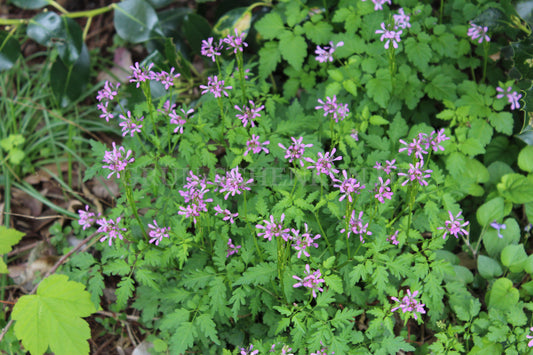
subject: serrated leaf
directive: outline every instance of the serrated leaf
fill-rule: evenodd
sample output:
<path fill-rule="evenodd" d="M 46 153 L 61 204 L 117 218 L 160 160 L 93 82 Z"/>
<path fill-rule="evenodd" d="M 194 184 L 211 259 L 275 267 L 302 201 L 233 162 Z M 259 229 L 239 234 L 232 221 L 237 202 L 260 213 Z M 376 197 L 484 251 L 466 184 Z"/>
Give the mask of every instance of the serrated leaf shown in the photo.
<path fill-rule="evenodd" d="M 370 79 L 366 85 L 367 93 L 371 98 L 383 108 L 387 106 L 390 99 L 391 94 L 392 90 L 392 84 L 390 74 L 387 70 L 380 69 L 376 74 L 375 78 Z"/>
<path fill-rule="evenodd" d="M 116 302 L 122 309 L 126 304 L 129 299 L 133 294 L 134 286 L 134 282 L 133 278 L 129 277 L 122 277 L 122 280 L 117 284 L 117 288 L 115 292 L 117 298 Z"/>
<path fill-rule="evenodd" d="M 345 327 L 352 325 L 353 327 L 355 317 L 362 313 L 362 310 L 357 310 L 346 308 L 345 308 L 341 310 L 337 310 L 337 311 L 334 317 L 331 321 L 332 325 L 337 329 Z"/>
<path fill-rule="evenodd" d="M 255 28 L 261 36 L 267 39 L 271 39 L 278 38 L 284 32 L 285 28 L 283 21 L 281 17 L 277 12 L 271 12 L 265 15 L 265 16 L 255 23 Z"/>
<path fill-rule="evenodd" d="M 295 34 L 288 31 L 284 32 L 280 39 L 279 46 L 280 51 L 283 58 L 292 66 L 297 70 L 301 70 L 303 62 L 307 54 L 307 45 L 305 39 L 301 36 Z"/>
<path fill-rule="evenodd" d="M 408 59 L 418 68 L 422 71 L 425 71 L 427 68 L 432 56 L 432 51 L 428 44 L 424 42 L 418 42 L 412 37 L 408 37 L 405 42 L 405 48 L 407 55 Z"/>
<path fill-rule="evenodd" d="M 266 42 L 259 51 L 259 76 L 263 78 L 267 77 L 271 73 L 275 70 L 277 65 L 281 60 L 281 53 L 278 47 L 278 42 Z"/>
<path fill-rule="evenodd" d="M 87 341 L 90 337 L 90 329 L 88 323 L 81 318 L 92 314 L 96 309 L 90 298 L 90 294 L 85 290 L 83 285 L 73 281 L 69 281 L 67 276 L 55 274 L 44 279 L 39 286 L 35 295 L 22 296 L 15 305 L 11 316 L 15 321 L 15 334 L 22 342 L 25 348 L 33 354 L 43 354 L 49 347 L 56 355 L 88 354 L 90 349 Z"/>
<path fill-rule="evenodd" d="M 170 342 L 170 352 L 173 354 L 184 354 L 188 349 L 194 345 L 194 340 L 197 335 L 197 331 L 195 325 L 190 322 L 184 322 L 174 331 L 171 337 Z"/>
<path fill-rule="evenodd" d="M 337 293 L 342 294 L 344 292 L 342 279 L 337 275 L 331 274 L 333 275 L 324 276 L 324 279 L 328 287 Z"/>
<path fill-rule="evenodd" d="M 270 263 L 260 263 L 255 266 L 248 268 L 238 280 L 233 285 L 247 285 L 251 284 L 256 285 L 265 284 L 269 282 L 274 279 L 277 274 L 277 268 L 276 264 Z"/>
<path fill-rule="evenodd" d="M 24 233 L 11 228 L 8 228 L 4 226 L 0 226 L 0 255 L 7 254 L 12 250 L 12 246 L 16 245 L 21 239 L 24 235 Z"/>
<path fill-rule="evenodd" d="M 126 275 L 130 272 L 131 268 L 130 267 L 126 262 L 125 260 L 121 259 L 115 259 L 113 260 L 108 262 L 103 266 L 103 270 L 104 274 L 111 275 L 118 275 L 122 276 Z"/>
<path fill-rule="evenodd" d="M 453 82 L 451 76 L 444 74 L 438 74 L 427 84 L 424 90 L 430 98 L 441 101 L 446 100 L 454 101 L 456 95 L 456 86 Z"/>
<path fill-rule="evenodd" d="M 215 344 L 220 345 L 220 341 L 217 335 L 216 324 L 209 315 L 204 313 L 196 318 L 194 323 L 200 332 L 201 332 L 207 337 L 211 339 Z"/>

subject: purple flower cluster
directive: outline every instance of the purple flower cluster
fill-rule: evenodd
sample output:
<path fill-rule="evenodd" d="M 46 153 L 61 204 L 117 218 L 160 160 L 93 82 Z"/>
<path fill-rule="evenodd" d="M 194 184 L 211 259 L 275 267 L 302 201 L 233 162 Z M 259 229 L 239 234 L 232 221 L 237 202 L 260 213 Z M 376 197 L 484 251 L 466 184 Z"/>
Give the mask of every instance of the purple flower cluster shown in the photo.
<path fill-rule="evenodd" d="M 214 62 L 216 61 L 216 57 L 221 55 L 221 51 L 223 47 L 222 43 L 223 43 L 221 39 L 219 40 L 218 44 L 213 44 L 214 37 L 210 37 L 206 40 L 202 40 L 201 50 L 201 54 L 207 57 L 212 59 L 213 63 Z"/>
<path fill-rule="evenodd" d="M 451 211 L 448 211 L 450 219 L 445 222 L 445 227 L 438 227 L 437 229 L 441 230 L 445 230 L 443 237 L 444 240 L 449 233 L 457 238 L 461 235 L 468 235 L 469 233 L 463 227 L 467 226 L 469 223 L 468 221 L 461 223 L 464 219 L 461 216 L 462 212 L 460 212 L 454 217 Z"/>
<path fill-rule="evenodd" d="M 405 176 L 406 180 L 402 182 L 402 186 L 404 186 L 409 182 L 418 181 L 420 185 L 427 186 L 428 182 L 424 179 L 430 178 L 432 170 L 427 169 L 422 171 L 423 162 L 421 161 L 414 164 L 414 165 L 410 163 L 408 173 L 399 172 L 397 176 Z"/>
<path fill-rule="evenodd" d="M 374 5 L 374 11 L 383 10 L 383 5 L 387 3 L 389 5 L 391 5 L 391 0 L 372 0 L 372 1 Z M 367 0 L 363 0 L 361 1 L 365 1 Z"/>
<path fill-rule="evenodd" d="M 120 114 L 119 117 L 122 121 L 119 124 L 120 127 L 122 127 L 122 136 L 126 136 L 128 133 L 132 138 L 136 132 L 140 134 L 142 126 L 140 123 L 144 120 L 144 116 L 143 116 L 138 119 L 134 119 L 131 115 L 131 111 L 127 111 L 127 117 L 123 116 L 125 115 Z"/>
<path fill-rule="evenodd" d="M 507 97 L 508 101 L 511 105 L 511 110 L 513 110 L 517 109 L 521 107 L 519 101 L 519 100 L 522 96 L 520 93 L 519 95 L 517 91 L 512 91 L 512 87 L 510 85 L 505 91 L 502 87 L 497 87 L 496 89 L 499 93 L 496 97 L 497 99 L 501 99 L 505 96 Z"/>
<path fill-rule="evenodd" d="M 313 237 L 308 230 L 308 224 L 304 223 L 305 228 L 305 232 L 301 234 L 299 230 L 291 229 L 292 234 L 294 235 L 289 238 L 296 244 L 292 244 L 293 248 L 298 251 L 297 258 L 301 258 L 302 253 L 307 257 L 311 257 L 307 250 L 308 248 L 313 247 L 318 248 L 318 244 L 313 241 L 322 237 L 318 234 Z"/>
<path fill-rule="evenodd" d="M 115 97 L 118 93 L 118 89 L 121 83 L 117 83 L 114 87 L 112 82 L 106 81 L 103 89 L 98 91 L 96 98 L 99 102 L 96 107 L 102 112 L 99 117 L 106 119 L 107 122 L 114 117 L 113 113 L 108 110 L 109 104 Z"/>
<path fill-rule="evenodd" d="M 365 185 L 361 185 L 356 179 L 352 177 L 348 178 L 346 170 L 342 170 L 342 174 L 345 180 L 341 180 L 334 178 L 333 181 L 341 184 L 334 184 L 333 186 L 340 189 L 340 191 L 343 195 L 339 198 L 339 202 L 343 200 L 347 197 L 349 202 L 353 204 L 353 198 L 354 194 L 360 194 L 361 190 L 365 189 Z"/>
<path fill-rule="evenodd" d="M 269 153 L 269 149 L 263 146 L 269 145 L 270 141 L 266 141 L 261 143 L 259 140 L 260 136 L 257 136 L 253 134 L 251 139 L 247 141 L 246 145 L 247 147 L 243 155 L 246 156 L 251 150 L 253 154 L 257 154 L 263 151 L 267 154 Z"/>
<path fill-rule="evenodd" d="M 337 103 L 337 99 L 335 95 L 332 97 L 334 98 L 326 97 L 326 103 L 320 99 L 317 101 L 322 105 L 314 107 L 317 110 L 324 109 L 324 117 L 331 115 L 331 119 L 334 119 L 337 124 L 339 119 L 342 120 L 348 116 L 349 110 L 347 104 Z"/>
<path fill-rule="evenodd" d="M 248 45 L 244 40 L 246 36 L 246 33 L 242 32 L 244 33 L 239 34 L 237 28 L 234 29 L 235 36 L 231 35 L 228 35 L 227 37 L 223 39 L 223 42 L 227 44 L 226 50 L 232 50 L 235 55 L 238 51 L 243 52 L 243 47 L 247 47 Z"/>
<path fill-rule="evenodd" d="M 255 355 L 259 353 L 259 350 L 253 350 L 253 346 L 251 343 L 248 348 L 241 348 L 240 351 L 240 355 Z"/>
<path fill-rule="evenodd" d="M 224 86 L 224 80 L 218 80 L 218 78 L 215 74 L 215 76 L 208 77 L 208 81 L 207 85 L 200 85 L 200 88 L 203 89 L 202 94 L 206 94 L 207 92 L 211 92 L 214 96 L 215 98 L 222 97 L 222 93 L 223 94 L 227 97 L 229 96 L 226 90 L 232 89 L 232 87 L 230 86 Z"/>
<path fill-rule="evenodd" d="M 262 115 L 259 113 L 263 108 L 264 110 L 264 105 L 258 106 L 260 107 L 255 107 L 255 103 L 251 100 L 249 101 L 250 105 L 251 106 L 243 106 L 242 108 L 236 105 L 235 106 L 234 108 L 242 113 L 243 114 L 237 114 L 236 117 L 241 120 L 244 128 L 248 123 L 249 122 L 252 127 L 255 127 L 255 123 L 254 120 Z"/>
<path fill-rule="evenodd" d="M 272 240 L 272 237 L 282 237 L 286 241 L 290 240 L 289 228 L 284 228 L 283 223 L 285 216 L 286 215 L 282 214 L 279 222 L 276 222 L 273 215 L 270 215 L 270 221 L 266 220 L 262 220 L 265 224 L 264 226 L 257 223 L 256 228 L 264 230 L 264 232 L 258 233 L 258 236 L 263 236 L 270 241 Z"/>
<path fill-rule="evenodd" d="M 473 40 L 474 40 L 478 39 L 478 43 L 482 43 L 484 41 L 489 42 L 490 38 L 487 34 L 488 30 L 487 26 L 483 27 L 475 24 L 474 23 L 470 23 L 471 27 L 468 29 L 467 36 L 468 36 Z"/>
<path fill-rule="evenodd" d="M 364 243 L 364 235 L 372 235 L 372 232 L 368 231 L 368 227 L 369 223 L 364 223 L 362 219 L 363 215 L 363 211 L 360 211 L 359 215 L 356 219 L 355 210 L 353 210 L 349 221 L 349 226 L 347 234 L 347 238 L 349 238 L 351 233 L 358 234 L 360 238 L 361 243 Z M 344 228 L 339 233 L 343 233 L 347 230 Z"/>
<path fill-rule="evenodd" d="M 533 347 L 533 335 L 526 335 L 527 340 L 528 339 L 532 339 L 528 342 L 528 347 Z M 530 326 L 529 331 L 533 332 L 533 327 L 531 327 Z"/>
<path fill-rule="evenodd" d="M 187 110 L 187 112 L 184 108 L 180 108 L 181 114 L 178 114 L 175 109 L 172 108 L 171 112 L 167 113 L 170 118 L 170 124 L 172 124 L 176 125 L 173 132 L 183 134 L 184 130 L 184 126 L 187 122 L 188 119 L 193 117 L 187 117 L 195 111 L 192 108 Z"/>
<path fill-rule="evenodd" d="M 169 238 L 168 230 L 169 231 L 170 231 L 170 227 L 168 227 L 160 228 L 157 224 L 156 220 L 154 219 L 152 224 L 148 224 L 149 229 L 150 227 L 149 236 L 150 238 L 149 243 L 155 243 L 156 246 L 161 242 L 163 238 Z"/>
<path fill-rule="evenodd" d="M 234 222 L 234 218 L 238 216 L 238 213 L 231 214 L 233 213 L 227 209 L 221 210 L 223 209 L 219 206 L 221 205 L 218 205 L 214 207 L 215 212 L 215 216 L 219 214 L 221 214 L 225 217 L 221 218 L 225 221 L 227 221 L 229 220 L 232 225 Z"/>
<path fill-rule="evenodd" d="M 112 175 L 116 173 L 118 178 L 120 178 L 120 171 L 122 171 L 126 168 L 127 164 L 134 162 L 134 158 L 129 158 L 132 152 L 131 150 L 125 151 L 125 147 L 121 146 L 117 148 L 115 142 L 112 143 L 113 149 L 112 151 L 106 151 L 104 157 L 103 162 L 109 165 L 103 165 L 102 168 L 106 168 L 112 170 L 107 177 L 108 180 Z"/>
<path fill-rule="evenodd" d="M 78 210 L 79 217 L 78 224 L 83 227 L 83 230 L 90 228 L 95 221 L 95 213 L 93 212 L 89 212 L 89 207 L 90 206 L 86 205 L 84 210 Z"/>
<path fill-rule="evenodd" d="M 399 231 L 400 230 L 396 230 L 395 233 L 394 233 L 387 238 L 386 241 L 390 241 L 393 245 L 398 245 L 399 243 L 399 241 L 397 239 Z"/>
<path fill-rule="evenodd" d="M 378 183 L 375 184 L 375 193 L 376 191 L 375 198 L 381 203 L 385 203 L 384 198 L 391 200 L 391 199 L 393 195 L 389 186 L 387 186 L 391 181 L 392 180 L 388 179 L 384 182 L 382 178 L 383 177 L 378 177 L 380 184 L 378 188 Z"/>
<path fill-rule="evenodd" d="M 232 242 L 232 239 L 230 238 L 227 243 L 228 247 L 226 258 L 228 258 L 232 255 L 238 253 L 238 252 L 241 247 L 241 245 L 239 245 L 235 246 Z"/>
<path fill-rule="evenodd" d="M 118 217 L 115 222 L 111 219 L 107 220 L 104 218 L 97 220 L 96 223 L 100 226 L 97 231 L 99 233 L 104 233 L 106 234 L 100 239 L 100 243 L 108 240 L 109 247 L 110 245 L 111 247 L 113 239 L 117 238 L 121 240 L 123 239 L 121 232 L 126 231 L 126 228 L 120 228 L 118 225 L 122 217 Z"/>
<path fill-rule="evenodd" d="M 391 42 L 392 42 L 393 48 L 398 48 L 398 44 L 401 40 L 400 35 L 401 35 L 403 31 L 401 30 L 397 31 L 393 28 L 394 29 L 390 29 L 390 25 L 389 24 L 386 28 L 385 22 L 381 23 L 381 29 L 376 30 L 375 33 L 377 34 L 381 34 L 380 41 L 383 42 L 385 41 L 384 49 L 388 49 Z"/>
<path fill-rule="evenodd" d="M 321 273 L 319 269 L 315 271 L 311 272 L 309 264 L 306 264 L 305 271 L 306 276 L 302 279 L 294 274 L 293 278 L 300 282 L 298 282 L 292 286 L 295 288 L 303 286 L 304 287 L 312 290 L 312 294 L 314 298 L 318 297 L 316 291 L 323 292 L 322 283 L 326 281 L 321 278 Z"/>
<path fill-rule="evenodd" d="M 342 159 L 342 156 L 334 157 L 336 151 L 335 147 L 331 152 L 327 152 L 324 154 L 320 152 L 318 154 L 318 158 L 316 162 L 312 159 L 307 157 L 303 159 L 315 165 L 310 166 L 306 169 L 315 169 L 317 174 L 317 175 L 324 174 L 330 176 L 330 178 L 335 179 L 334 174 L 336 174 L 340 171 L 334 168 L 333 162 Z"/>
<path fill-rule="evenodd" d="M 425 314 L 426 312 L 424 308 L 425 304 L 422 304 L 414 298 L 418 295 L 418 291 L 411 293 L 411 289 L 407 289 L 407 295 L 403 297 L 401 301 L 395 297 L 391 297 L 391 299 L 399 304 L 395 307 L 391 309 L 391 312 L 401 309 L 404 313 L 409 312 L 413 312 L 413 316 L 416 321 L 419 314 Z"/>
<path fill-rule="evenodd" d="M 405 13 L 402 7 L 398 10 L 398 14 L 394 14 L 393 17 L 395 28 L 400 28 L 404 29 L 409 28 L 411 27 L 410 20 L 410 16 L 406 14 Z"/>
<path fill-rule="evenodd" d="M 393 169 L 397 169 L 398 168 L 394 165 L 396 161 L 394 158 L 392 161 L 386 160 L 386 165 L 384 168 L 380 162 L 376 162 L 374 168 L 378 170 L 382 170 L 388 175 L 390 175 Z"/>
<path fill-rule="evenodd" d="M 303 136 L 298 139 L 291 137 L 293 143 L 287 148 L 279 142 L 278 146 L 286 151 L 285 159 L 289 159 L 289 163 L 291 163 L 295 160 L 299 161 L 302 168 L 304 165 L 302 158 L 306 148 L 314 146 L 311 144 L 302 144 Z"/>
<path fill-rule="evenodd" d="M 149 80 L 155 80 L 161 82 L 164 86 L 167 91 L 170 86 L 174 86 L 174 80 L 179 77 L 180 77 L 180 73 L 174 74 L 175 67 L 172 67 L 169 72 L 164 71 L 158 72 L 151 71 L 154 65 L 155 64 L 151 63 L 146 67 L 141 67 L 137 61 L 134 66 L 129 66 L 132 71 L 132 75 L 128 78 L 130 83 L 135 83 L 137 88 L 139 88 L 141 83 L 145 82 Z"/>
<path fill-rule="evenodd" d="M 179 215 L 183 215 L 187 218 L 193 218 L 193 223 L 197 223 L 196 217 L 200 216 L 200 212 L 207 212 L 207 203 L 212 202 L 212 199 L 203 197 L 205 194 L 210 191 L 207 187 L 207 183 L 205 178 L 201 178 L 195 175 L 190 170 L 189 175 L 186 179 L 187 183 L 183 186 L 185 190 L 178 191 L 188 205 L 186 207 L 180 206 L 178 213 Z"/>
<path fill-rule="evenodd" d="M 341 41 L 336 44 L 335 44 L 331 41 L 330 41 L 328 46 L 324 46 L 324 48 L 321 48 L 321 47 L 317 45 L 317 49 L 315 50 L 315 54 L 317 54 L 316 59 L 319 63 L 329 62 L 327 61 L 332 62 L 333 60 L 333 54 L 337 48 L 343 46 L 344 42 Z"/>
<path fill-rule="evenodd" d="M 292 353 L 288 353 L 293 350 L 292 349 L 287 345 L 283 345 L 281 350 L 280 355 L 295 355 Z M 269 352 L 274 352 L 275 350 L 276 344 L 273 344 L 270 349 Z"/>
<path fill-rule="evenodd" d="M 252 189 L 246 185 L 253 183 L 253 179 L 250 179 L 245 182 L 242 176 L 239 172 L 237 167 L 228 172 L 227 172 L 225 176 L 216 175 L 214 183 L 218 186 L 220 193 L 226 192 L 224 198 L 226 201 L 230 194 L 235 197 L 235 194 L 241 194 L 241 190 L 250 190 Z"/>

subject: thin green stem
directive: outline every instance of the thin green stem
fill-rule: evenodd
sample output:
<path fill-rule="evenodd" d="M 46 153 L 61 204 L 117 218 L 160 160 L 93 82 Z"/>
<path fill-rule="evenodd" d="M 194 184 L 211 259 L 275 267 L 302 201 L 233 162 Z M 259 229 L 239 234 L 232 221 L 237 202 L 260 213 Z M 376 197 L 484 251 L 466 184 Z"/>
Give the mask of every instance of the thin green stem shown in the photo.
<path fill-rule="evenodd" d="M 144 226 L 138 214 L 138 210 L 136 206 L 133 194 L 133 190 L 131 186 L 130 177 L 130 173 L 131 172 L 127 171 L 124 175 L 124 179 L 123 181 L 126 193 L 126 196 L 135 218 L 137 221 L 142 231 L 143 235 L 146 240 L 148 240 L 148 236 L 144 228 Z"/>

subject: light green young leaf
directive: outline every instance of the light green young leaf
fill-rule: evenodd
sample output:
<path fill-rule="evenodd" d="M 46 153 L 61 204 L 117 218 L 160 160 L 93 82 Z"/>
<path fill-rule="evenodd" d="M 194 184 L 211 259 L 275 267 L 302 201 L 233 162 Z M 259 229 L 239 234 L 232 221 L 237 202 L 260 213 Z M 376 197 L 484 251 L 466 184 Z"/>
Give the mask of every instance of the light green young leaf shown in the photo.
<path fill-rule="evenodd" d="M 90 349 L 87 341 L 90 337 L 90 329 L 88 323 L 80 318 L 90 316 L 96 309 L 88 293 L 82 284 L 73 281 L 69 281 L 67 275 L 52 275 L 41 282 L 35 295 L 22 296 L 13 309 L 12 317 L 15 321 L 15 334 L 22 342 L 25 348 L 29 350 L 32 355 L 44 353 L 50 347 L 51 351 L 58 355 L 83 354 L 88 354 Z"/>
<path fill-rule="evenodd" d="M 305 39 L 301 36 L 296 35 L 291 32 L 284 32 L 281 37 L 279 45 L 279 49 L 281 50 L 281 54 L 285 60 L 297 70 L 301 69 L 303 62 L 307 54 L 307 45 Z"/>
<path fill-rule="evenodd" d="M 281 60 L 281 54 L 277 42 L 272 41 L 264 44 L 262 48 L 259 51 L 259 73 L 260 77 L 264 78 L 274 71 L 277 65 Z"/>
<path fill-rule="evenodd" d="M 259 34 L 266 39 L 271 39 L 278 38 L 285 29 L 283 21 L 281 17 L 278 13 L 274 12 L 270 12 L 258 21 L 256 22 L 255 27 Z"/>
<path fill-rule="evenodd" d="M 25 234 L 14 229 L 10 229 L 4 226 L 0 226 L 0 255 L 6 254 L 12 250 L 12 246 L 16 245 L 21 239 Z M 3 258 L 0 258 L 0 273 L 7 273 L 8 271 L 7 266 L 3 260 Z"/>

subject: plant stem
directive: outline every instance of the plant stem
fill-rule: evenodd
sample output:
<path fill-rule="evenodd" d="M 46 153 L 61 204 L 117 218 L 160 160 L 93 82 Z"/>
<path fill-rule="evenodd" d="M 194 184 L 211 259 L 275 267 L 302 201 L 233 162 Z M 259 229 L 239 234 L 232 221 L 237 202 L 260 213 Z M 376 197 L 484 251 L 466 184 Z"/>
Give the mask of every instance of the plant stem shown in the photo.
<path fill-rule="evenodd" d="M 138 211 L 135 203 L 133 194 L 133 190 L 130 184 L 130 173 L 128 169 L 124 175 L 124 179 L 123 181 L 126 193 L 126 195 L 128 202 L 137 221 L 142 231 L 144 238 L 148 240 L 148 236 L 144 228 L 144 226 L 138 214 Z"/>

